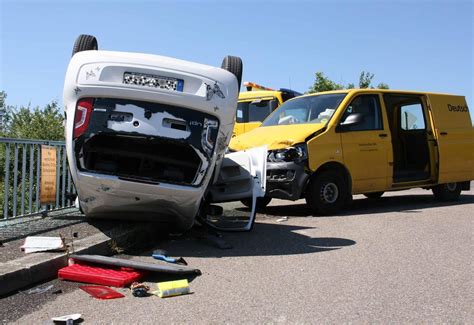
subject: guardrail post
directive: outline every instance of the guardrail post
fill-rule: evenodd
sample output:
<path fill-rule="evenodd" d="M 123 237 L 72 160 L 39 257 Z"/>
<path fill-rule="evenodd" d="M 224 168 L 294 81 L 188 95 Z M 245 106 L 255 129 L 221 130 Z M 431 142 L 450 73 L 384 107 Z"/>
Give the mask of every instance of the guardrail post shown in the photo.
<path fill-rule="evenodd" d="M 10 165 L 10 144 L 6 143 L 5 158 L 5 169 L 4 198 L 4 212 L 3 210 L 4 215 L 4 219 L 8 218 L 9 197 L 9 193 Z"/>

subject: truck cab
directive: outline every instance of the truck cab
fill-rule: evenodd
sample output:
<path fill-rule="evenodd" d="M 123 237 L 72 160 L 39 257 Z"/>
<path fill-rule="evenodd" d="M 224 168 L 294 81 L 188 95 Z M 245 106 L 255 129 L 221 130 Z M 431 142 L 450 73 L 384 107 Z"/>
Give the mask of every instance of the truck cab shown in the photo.
<path fill-rule="evenodd" d="M 250 131 L 259 126 L 264 119 L 280 105 L 287 100 L 302 95 L 300 93 L 290 89 L 280 88 L 278 91 L 252 82 L 244 82 L 247 91 L 239 93 L 235 125 L 232 136 L 236 136 Z"/>
<path fill-rule="evenodd" d="M 432 190 L 435 197 L 440 200 L 453 200 L 458 198 L 462 190 L 468 190 L 474 175 L 474 133 L 468 107 L 464 96 L 423 92 L 369 89 L 354 89 L 311 94 L 295 98 L 286 102 L 277 109 L 257 128 L 231 140 L 230 149 L 241 150 L 264 144 L 269 148 L 267 171 L 267 197 L 294 200 L 304 198 L 316 214 L 335 214 L 349 202 L 354 194 L 363 194 L 370 198 L 377 198 L 387 191 L 419 187 Z"/>

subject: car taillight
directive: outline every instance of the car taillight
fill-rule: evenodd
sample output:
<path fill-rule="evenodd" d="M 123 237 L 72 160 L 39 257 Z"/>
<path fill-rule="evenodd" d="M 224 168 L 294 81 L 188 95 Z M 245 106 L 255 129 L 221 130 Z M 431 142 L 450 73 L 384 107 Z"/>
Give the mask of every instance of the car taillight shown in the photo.
<path fill-rule="evenodd" d="M 76 138 L 80 136 L 87 130 L 89 123 L 93 107 L 93 98 L 83 98 L 78 101 L 76 107 L 75 115 L 74 124 L 73 138 Z"/>

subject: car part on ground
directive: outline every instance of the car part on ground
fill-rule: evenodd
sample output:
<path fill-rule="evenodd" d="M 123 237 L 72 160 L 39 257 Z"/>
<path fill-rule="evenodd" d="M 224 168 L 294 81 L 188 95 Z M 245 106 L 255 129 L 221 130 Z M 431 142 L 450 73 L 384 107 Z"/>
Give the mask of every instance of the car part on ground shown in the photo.
<path fill-rule="evenodd" d="M 163 273 L 163 274 L 184 275 L 201 275 L 201 271 L 197 269 L 186 266 L 166 263 L 147 263 L 136 261 L 126 260 L 118 258 L 109 257 L 97 255 L 72 255 L 71 258 L 75 260 L 91 263 L 94 263 L 119 267 L 132 268 L 132 269 Z"/>

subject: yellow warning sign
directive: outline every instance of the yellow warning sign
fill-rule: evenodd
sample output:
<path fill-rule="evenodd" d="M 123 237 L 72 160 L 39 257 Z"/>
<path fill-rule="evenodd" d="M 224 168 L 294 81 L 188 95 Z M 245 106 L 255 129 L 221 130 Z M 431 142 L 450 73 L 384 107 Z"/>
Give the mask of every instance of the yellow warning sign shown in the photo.
<path fill-rule="evenodd" d="M 57 172 L 56 168 L 57 164 L 57 151 L 55 147 L 47 146 L 41 146 L 41 171 L 40 194 L 40 203 L 45 204 L 52 203 L 56 201 L 56 193 L 57 187 L 56 178 Z"/>

